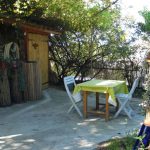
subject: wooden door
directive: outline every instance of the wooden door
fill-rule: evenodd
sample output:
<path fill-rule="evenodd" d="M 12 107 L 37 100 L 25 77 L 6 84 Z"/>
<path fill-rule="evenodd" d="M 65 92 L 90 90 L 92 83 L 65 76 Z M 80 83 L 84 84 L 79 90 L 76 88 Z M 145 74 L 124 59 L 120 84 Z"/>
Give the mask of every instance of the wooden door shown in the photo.
<path fill-rule="evenodd" d="M 44 88 L 48 86 L 48 37 L 47 35 L 43 35 L 30 33 L 28 35 L 28 47 L 27 58 L 28 56 L 27 60 L 30 61 L 35 61 L 39 62 L 39 64 L 41 72 L 42 83 L 42 87 Z"/>

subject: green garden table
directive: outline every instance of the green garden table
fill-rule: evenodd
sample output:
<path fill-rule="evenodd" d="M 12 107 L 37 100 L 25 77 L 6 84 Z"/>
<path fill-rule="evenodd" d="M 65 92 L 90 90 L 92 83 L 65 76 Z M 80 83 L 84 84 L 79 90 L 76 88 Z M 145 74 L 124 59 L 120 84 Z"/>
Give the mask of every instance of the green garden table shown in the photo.
<path fill-rule="evenodd" d="M 78 92 L 83 91 L 83 113 L 85 118 L 87 118 L 87 113 L 92 113 L 101 114 L 105 115 L 105 120 L 107 121 L 109 118 L 109 100 L 111 101 L 113 105 L 117 106 L 117 102 L 116 99 L 115 94 L 123 93 L 127 94 L 128 93 L 128 89 L 125 81 L 113 80 L 94 80 L 96 79 L 88 81 L 87 81 L 76 85 L 73 93 L 76 94 Z M 96 94 L 96 111 L 87 111 L 87 100 L 88 92 L 95 92 Z M 106 97 L 106 99 L 105 112 L 100 112 L 99 109 L 99 93 L 105 93 Z"/>

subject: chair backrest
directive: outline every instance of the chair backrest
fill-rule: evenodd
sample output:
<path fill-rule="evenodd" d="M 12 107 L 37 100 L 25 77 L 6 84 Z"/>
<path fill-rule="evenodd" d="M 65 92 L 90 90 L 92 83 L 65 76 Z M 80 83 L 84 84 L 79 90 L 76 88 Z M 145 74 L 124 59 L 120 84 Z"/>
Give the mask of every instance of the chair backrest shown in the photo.
<path fill-rule="evenodd" d="M 132 98 L 132 96 L 135 90 L 138 85 L 139 81 L 139 77 L 135 79 L 131 89 L 129 93 L 129 94 Z"/>
<path fill-rule="evenodd" d="M 74 94 L 73 93 L 74 88 L 76 84 L 75 81 L 74 76 L 66 76 L 68 77 L 64 77 L 64 83 L 66 91 L 70 99 L 76 102 L 78 102 L 82 100 L 81 95 L 80 93 Z"/>

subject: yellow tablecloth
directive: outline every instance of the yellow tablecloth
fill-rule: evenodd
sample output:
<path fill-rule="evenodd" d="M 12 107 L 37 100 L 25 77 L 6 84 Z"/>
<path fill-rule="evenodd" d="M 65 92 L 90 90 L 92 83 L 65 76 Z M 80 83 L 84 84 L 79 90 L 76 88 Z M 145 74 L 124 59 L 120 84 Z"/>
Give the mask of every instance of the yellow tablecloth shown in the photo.
<path fill-rule="evenodd" d="M 127 94 L 128 93 L 128 89 L 125 81 L 113 80 L 92 80 L 79 84 L 76 85 L 73 93 L 76 94 L 77 92 L 84 91 L 96 92 L 105 93 L 109 93 L 109 101 L 112 101 L 112 103 L 110 102 L 112 104 L 116 106 L 116 99 L 115 94 L 123 93 Z"/>

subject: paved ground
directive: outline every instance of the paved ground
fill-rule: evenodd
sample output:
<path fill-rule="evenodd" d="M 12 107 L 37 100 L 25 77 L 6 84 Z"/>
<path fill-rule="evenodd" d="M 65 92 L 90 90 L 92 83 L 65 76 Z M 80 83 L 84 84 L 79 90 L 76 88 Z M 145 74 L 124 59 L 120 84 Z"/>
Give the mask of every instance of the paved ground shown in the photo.
<path fill-rule="evenodd" d="M 95 148 L 97 143 L 118 136 L 123 136 L 131 132 L 135 129 L 140 127 L 140 123 L 144 120 L 138 105 L 139 100 L 134 98 L 132 104 L 136 111 L 137 115 L 131 121 L 125 116 L 120 115 L 117 119 L 112 119 L 107 122 L 102 118 L 98 118 L 90 115 L 88 119 L 81 119 L 76 112 L 72 112 L 69 114 L 66 113 L 70 105 L 70 102 L 67 96 L 65 91 L 54 88 L 49 88 L 43 92 L 43 97 L 39 100 L 21 104 L 17 104 L 10 107 L 0 108 L 0 150 L 91 150 Z M 89 101 L 95 97 L 89 96 Z M 114 113 L 113 107 L 110 114 Z M 92 102 L 90 105 L 93 106 Z"/>

